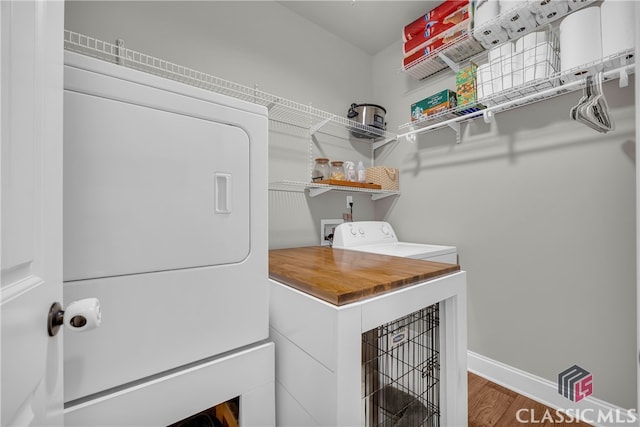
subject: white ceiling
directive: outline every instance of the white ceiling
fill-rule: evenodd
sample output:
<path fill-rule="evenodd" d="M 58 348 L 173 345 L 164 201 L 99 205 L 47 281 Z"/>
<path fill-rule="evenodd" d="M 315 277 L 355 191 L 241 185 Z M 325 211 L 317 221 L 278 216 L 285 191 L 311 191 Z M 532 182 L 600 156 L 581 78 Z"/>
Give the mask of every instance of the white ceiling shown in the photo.
<path fill-rule="evenodd" d="M 442 2 L 442 0 L 419 1 L 415 0 L 328 0 L 304 1 L 284 0 L 280 4 L 346 41 L 373 55 L 384 49 L 402 38 L 402 30 L 405 25 L 413 21 Z"/>

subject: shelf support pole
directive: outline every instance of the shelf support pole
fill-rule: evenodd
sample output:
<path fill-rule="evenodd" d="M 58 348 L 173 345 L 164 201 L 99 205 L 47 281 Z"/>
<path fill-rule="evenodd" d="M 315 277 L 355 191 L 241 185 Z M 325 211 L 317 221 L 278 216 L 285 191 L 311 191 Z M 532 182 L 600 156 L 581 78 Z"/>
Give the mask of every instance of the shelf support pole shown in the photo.
<path fill-rule="evenodd" d="M 124 65 L 124 43 L 125 45 L 124 39 L 116 39 L 116 64 L 120 65 Z"/>

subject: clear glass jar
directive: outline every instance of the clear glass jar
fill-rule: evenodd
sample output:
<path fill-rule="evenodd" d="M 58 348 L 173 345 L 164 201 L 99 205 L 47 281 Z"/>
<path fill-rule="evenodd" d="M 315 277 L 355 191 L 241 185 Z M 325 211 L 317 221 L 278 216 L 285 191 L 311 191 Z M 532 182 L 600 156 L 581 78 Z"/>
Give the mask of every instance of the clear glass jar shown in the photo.
<path fill-rule="evenodd" d="M 327 158 L 316 158 L 314 167 L 312 175 L 312 181 L 327 180 L 330 176 L 330 172 L 329 159 Z"/>
<path fill-rule="evenodd" d="M 345 180 L 345 174 L 343 166 L 343 161 L 332 161 L 331 163 L 330 174 L 330 179 L 335 180 Z"/>

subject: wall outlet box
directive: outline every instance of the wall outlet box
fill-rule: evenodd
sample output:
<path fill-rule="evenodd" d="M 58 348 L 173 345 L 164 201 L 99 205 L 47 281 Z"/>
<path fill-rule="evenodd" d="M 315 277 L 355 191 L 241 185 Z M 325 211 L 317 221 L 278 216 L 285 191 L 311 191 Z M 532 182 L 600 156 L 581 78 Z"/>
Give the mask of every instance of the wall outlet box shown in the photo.
<path fill-rule="evenodd" d="M 347 209 L 351 209 L 351 205 L 353 204 L 353 196 L 346 196 L 346 205 Z"/>
<path fill-rule="evenodd" d="M 321 246 L 331 246 L 333 241 L 333 237 L 334 231 L 336 226 L 345 222 L 341 219 L 322 219 L 320 229 L 320 240 Z"/>

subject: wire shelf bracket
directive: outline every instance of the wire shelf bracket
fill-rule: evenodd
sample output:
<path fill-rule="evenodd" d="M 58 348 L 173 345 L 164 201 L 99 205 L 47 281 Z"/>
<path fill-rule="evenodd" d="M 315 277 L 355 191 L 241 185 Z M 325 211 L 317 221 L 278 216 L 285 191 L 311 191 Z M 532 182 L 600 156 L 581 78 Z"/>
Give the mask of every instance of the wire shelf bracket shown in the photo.
<path fill-rule="evenodd" d="M 398 195 L 395 193 L 375 193 L 371 195 L 372 200 L 374 201 L 389 197 L 389 196 Z"/>
<path fill-rule="evenodd" d="M 316 124 L 311 126 L 309 130 L 311 136 L 312 135 L 313 135 L 328 123 L 335 118 L 335 115 L 334 115 L 323 120 Z"/>
<path fill-rule="evenodd" d="M 620 70 L 619 81 L 619 87 L 622 88 L 627 87 L 629 83 L 628 77 L 628 73 L 625 67 Z"/>
<path fill-rule="evenodd" d="M 377 149 L 381 147 L 397 140 L 397 138 L 395 137 L 390 137 L 392 138 L 387 138 L 381 141 L 375 142 L 372 144 L 373 150 Z"/>
<path fill-rule="evenodd" d="M 315 197 L 323 194 L 328 192 L 332 190 L 332 188 L 324 187 L 311 187 L 313 188 L 309 188 L 309 193 L 310 197 Z"/>
<path fill-rule="evenodd" d="M 456 73 L 459 71 L 459 67 L 458 63 L 457 63 L 451 59 L 443 52 L 438 52 L 437 56 L 444 61 L 449 68 L 454 72 Z"/>
<path fill-rule="evenodd" d="M 448 125 L 456 134 L 456 144 L 460 144 L 461 142 L 461 129 L 460 122 L 456 121 L 452 121 L 454 122 L 448 123 Z"/>
<path fill-rule="evenodd" d="M 491 110 L 484 110 L 483 113 L 483 121 L 487 124 L 489 124 L 495 122 L 495 115 L 493 111 Z"/>

